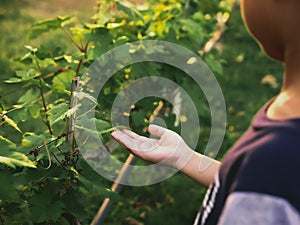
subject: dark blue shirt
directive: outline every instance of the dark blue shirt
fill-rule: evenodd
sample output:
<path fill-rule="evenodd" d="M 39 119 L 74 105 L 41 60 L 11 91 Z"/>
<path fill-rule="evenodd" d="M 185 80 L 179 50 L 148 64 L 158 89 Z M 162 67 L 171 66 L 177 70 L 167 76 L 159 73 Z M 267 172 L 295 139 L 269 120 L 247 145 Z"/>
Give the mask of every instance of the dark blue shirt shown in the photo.
<path fill-rule="evenodd" d="M 195 225 L 280 225 L 300 225 L 300 118 L 284 120 L 274 120 L 267 117 L 266 112 L 270 102 L 260 110 L 254 118 L 250 127 L 240 139 L 227 154 L 224 159 L 219 172 L 216 176 L 214 182 L 210 187 L 203 202 L 202 208 L 195 221 Z"/>

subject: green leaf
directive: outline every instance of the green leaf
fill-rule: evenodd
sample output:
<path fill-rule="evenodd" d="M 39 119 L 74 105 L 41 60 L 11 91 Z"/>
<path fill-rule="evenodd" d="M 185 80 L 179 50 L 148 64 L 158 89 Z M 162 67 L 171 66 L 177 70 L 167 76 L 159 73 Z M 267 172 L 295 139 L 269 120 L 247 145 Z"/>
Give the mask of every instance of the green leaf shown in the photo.
<path fill-rule="evenodd" d="M 12 148 L 16 148 L 16 144 L 11 141 L 8 139 L 0 135 L 0 149 L 7 148 L 11 149 Z"/>
<path fill-rule="evenodd" d="M 19 78 L 14 77 L 9 79 L 4 82 L 8 83 L 19 83 L 21 82 L 30 80 L 36 77 L 40 76 L 40 75 L 36 70 L 32 69 L 31 69 L 27 71 L 16 71 L 16 76 Z"/>
<path fill-rule="evenodd" d="M 23 104 L 24 104 L 24 105 L 29 103 L 29 104 L 33 102 L 33 101 L 38 99 L 40 94 L 38 91 L 33 91 L 35 90 L 31 88 L 31 89 L 28 90 L 24 95 L 19 98 L 18 103 Z"/>
<path fill-rule="evenodd" d="M 218 74 L 218 75 L 222 75 L 223 73 L 223 67 L 220 61 L 215 59 L 214 57 L 209 55 L 206 59 L 205 57 L 205 61 L 212 71 Z"/>
<path fill-rule="evenodd" d="M 32 221 L 36 223 L 41 223 L 46 221 L 51 220 L 56 222 L 62 214 L 65 207 L 64 203 L 60 201 L 53 201 L 53 194 L 48 191 L 44 191 L 42 192 L 34 194 L 30 200 L 29 198 L 30 210 L 32 213 Z"/>
<path fill-rule="evenodd" d="M 59 218 L 63 212 L 65 207 L 64 203 L 60 201 L 57 201 L 51 204 L 51 209 L 53 209 L 48 212 L 48 218 L 55 221 L 59 219 Z"/>
<path fill-rule="evenodd" d="M 16 71 L 16 75 L 22 79 L 23 80 L 28 80 L 33 78 L 39 76 L 39 74 L 37 74 L 36 70 L 32 69 L 31 69 L 27 71 Z"/>
<path fill-rule="evenodd" d="M 125 126 L 116 126 L 108 129 L 102 130 L 98 133 L 101 134 L 111 133 L 112 131 L 126 129 L 131 129 L 129 127 Z"/>
<path fill-rule="evenodd" d="M 22 82 L 22 79 L 14 77 L 13 77 L 9 79 L 4 81 L 4 82 L 9 83 L 17 83 Z"/>
<path fill-rule="evenodd" d="M 25 45 L 25 48 L 29 50 L 30 52 L 35 53 L 39 50 L 38 49 L 33 47 L 29 45 Z"/>
<path fill-rule="evenodd" d="M 80 105 L 76 105 L 74 108 L 70 109 L 69 108 L 68 104 L 64 103 L 62 103 L 60 104 L 55 106 L 50 110 L 48 111 L 49 115 L 49 120 L 51 125 L 53 125 L 58 122 L 70 117 L 75 113 L 79 106 Z"/>
<path fill-rule="evenodd" d="M 38 146 L 45 142 L 45 140 L 52 138 L 50 136 L 48 137 L 45 135 L 37 135 L 33 133 L 27 132 L 23 134 L 22 139 L 21 145 L 24 146 L 29 146 L 33 147 L 34 146 Z"/>
<path fill-rule="evenodd" d="M 38 104 L 33 104 L 32 106 L 28 107 L 28 110 L 31 116 L 36 119 L 37 118 L 40 116 L 40 112 L 41 106 Z"/>
<path fill-rule="evenodd" d="M 93 130 L 86 127 L 90 127 L 88 126 L 84 126 L 76 125 L 76 129 L 79 131 L 83 131 L 87 133 L 90 133 L 91 136 L 96 135 L 96 136 L 98 135 L 100 136 L 104 134 L 111 133 L 112 131 L 124 129 L 130 129 L 129 127 L 125 126 L 117 126 L 105 129 L 99 129 L 99 127 L 97 127 L 97 122 L 96 125 L 96 129 L 98 130 Z"/>
<path fill-rule="evenodd" d="M 143 16 L 142 15 L 139 11 L 134 8 L 134 5 L 131 4 L 127 2 L 119 0 L 116 1 L 117 9 L 121 11 L 122 11 L 126 14 L 131 18 L 134 20 L 138 19 L 143 20 Z"/>
<path fill-rule="evenodd" d="M 49 117 L 49 121 L 51 125 L 52 125 L 65 118 L 65 114 L 69 109 L 69 105 L 65 103 L 62 103 L 55 106 L 48 111 Z"/>
<path fill-rule="evenodd" d="M 21 153 L 17 152 L 2 151 L 0 157 L 0 163 L 4 164 L 12 168 L 16 168 L 18 166 L 23 167 L 27 167 L 36 168 L 36 167 L 32 161 L 25 155 Z"/>
<path fill-rule="evenodd" d="M 81 92 L 74 92 L 74 96 L 79 100 L 87 99 L 94 103 L 96 105 L 98 104 L 97 99 L 91 95 L 87 94 L 89 93 Z"/>
<path fill-rule="evenodd" d="M 126 36 L 120 36 L 122 37 L 118 37 L 116 41 L 114 43 L 115 46 L 119 46 L 124 44 L 128 42 L 130 39 Z"/>
<path fill-rule="evenodd" d="M 104 25 L 99 24 L 97 23 L 98 24 L 92 23 L 86 23 L 85 26 L 86 27 L 90 29 L 95 29 L 104 28 Z"/>
<path fill-rule="evenodd" d="M 80 41 L 84 40 L 85 35 L 90 33 L 90 30 L 89 29 L 85 29 L 81 27 L 72 27 L 71 30 L 73 35 L 73 39 L 76 41 L 80 42 Z"/>
<path fill-rule="evenodd" d="M 15 122 L 6 115 L 5 115 L 2 117 L 6 123 L 21 133 L 22 133 L 22 132 L 18 126 L 16 122 Z"/>
<path fill-rule="evenodd" d="M 115 29 L 123 26 L 127 23 L 125 22 L 127 21 L 123 20 L 119 23 L 114 23 L 116 22 L 112 23 L 107 23 L 107 28 L 110 29 Z"/>
<path fill-rule="evenodd" d="M 68 71 L 61 73 L 54 78 L 53 81 L 53 88 L 58 91 L 61 92 L 65 92 L 70 89 L 72 81 L 72 77 L 73 79 L 76 75 L 76 72 L 72 70 L 68 70 Z M 70 91 L 67 92 L 70 93 Z"/>
<path fill-rule="evenodd" d="M 109 122 L 99 119 L 93 118 L 92 121 L 94 121 L 96 125 L 97 130 L 101 130 L 100 131 L 108 129 L 112 126 L 111 125 Z"/>
<path fill-rule="evenodd" d="M 34 25 L 31 32 L 29 36 L 30 39 L 33 39 L 43 34 L 44 33 L 51 31 L 49 30 L 54 30 L 58 29 L 62 27 L 68 22 L 71 20 L 72 16 L 68 16 L 64 17 L 60 16 L 59 17 L 52 19 L 47 19 L 39 22 Z"/>
<path fill-rule="evenodd" d="M 0 174 L 0 184 L 1 182 L 0 191 L 0 197 L 1 201 L 6 201 L 4 200 L 13 201 L 20 201 L 17 188 L 16 188 L 12 179 L 11 174 L 5 174 L 3 170 Z"/>

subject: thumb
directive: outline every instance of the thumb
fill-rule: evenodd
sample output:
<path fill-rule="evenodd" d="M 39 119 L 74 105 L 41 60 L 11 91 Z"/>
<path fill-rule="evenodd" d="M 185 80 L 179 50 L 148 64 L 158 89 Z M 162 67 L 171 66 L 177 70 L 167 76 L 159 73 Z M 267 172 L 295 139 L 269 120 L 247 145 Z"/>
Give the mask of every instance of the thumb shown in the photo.
<path fill-rule="evenodd" d="M 157 137 L 161 137 L 164 133 L 168 131 L 166 128 L 156 125 L 152 124 L 150 126 L 149 124 L 148 131 L 151 135 L 153 135 Z"/>

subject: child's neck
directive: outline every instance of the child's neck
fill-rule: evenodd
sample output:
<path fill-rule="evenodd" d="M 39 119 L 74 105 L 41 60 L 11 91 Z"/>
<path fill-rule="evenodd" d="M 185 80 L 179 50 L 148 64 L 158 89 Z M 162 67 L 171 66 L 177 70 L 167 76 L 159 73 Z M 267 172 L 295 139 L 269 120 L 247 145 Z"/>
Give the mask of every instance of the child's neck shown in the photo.
<path fill-rule="evenodd" d="M 274 101 L 270 106 L 267 113 L 268 117 L 275 119 L 283 119 L 300 118 L 300 51 L 298 55 L 294 50 L 291 52 L 287 52 L 285 55 L 285 68 L 284 81 L 283 86 L 281 91 Z"/>

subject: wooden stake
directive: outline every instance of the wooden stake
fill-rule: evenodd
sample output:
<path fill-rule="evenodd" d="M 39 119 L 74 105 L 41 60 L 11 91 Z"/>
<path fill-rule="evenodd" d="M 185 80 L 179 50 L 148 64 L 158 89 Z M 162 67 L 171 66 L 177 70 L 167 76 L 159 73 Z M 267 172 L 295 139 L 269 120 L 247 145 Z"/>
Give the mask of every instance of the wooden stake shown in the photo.
<path fill-rule="evenodd" d="M 73 147 L 74 145 L 74 132 L 75 128 L 76 112 L 74 112 L 70 118 L 69 117 L 67 132 L 67 141 L 69 141 Z M 69 108 L 71 109 L 75 107 L 76 107 L 77 103 L 77 99 L 74 95 L 74 93 L 78 91 L 80 78 L 78 77 L 76 77 L 72 79 L 71 90 L 71 95 L 70 104 Z"/>
<path fill-rule="evenodd" d="M 130 172 L 129 166 L 134 164 L 137 158 L 134 155 L 130 154 L 127 159 L 118 176 L 112 186 L 111 189 L 113 192 L 119 193 L 122 187 L 122 181 L 126 180 Z M 92 222 L 90 225 L 103 225 L 106 218 L 110 210 L 112 204 L 110 199 L 109 198 L 105 198 L 102 204 Z"/>

